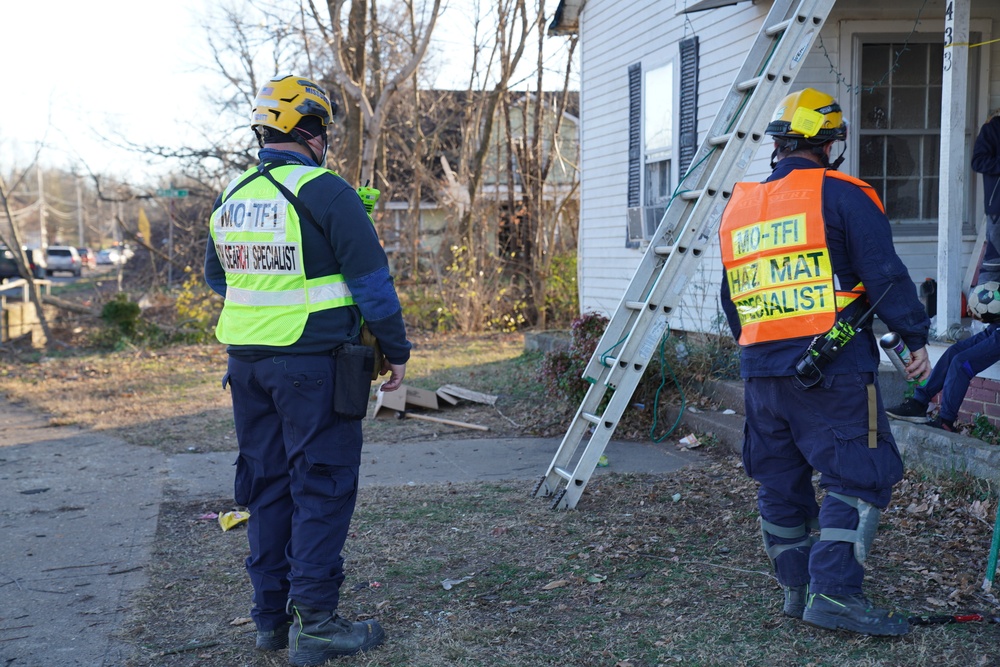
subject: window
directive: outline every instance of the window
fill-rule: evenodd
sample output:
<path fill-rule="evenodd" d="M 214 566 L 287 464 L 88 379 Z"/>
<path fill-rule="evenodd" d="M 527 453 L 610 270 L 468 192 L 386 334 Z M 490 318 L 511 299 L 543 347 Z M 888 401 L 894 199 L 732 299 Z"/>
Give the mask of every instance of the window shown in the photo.
<path fill-rule="evenodd" d="M 673 187 L 671 176 L 674 140 L 674 107 L 673 64 L 647 71 L 644 78 L 643 118 L 644 122 L 643 143 L 644 178 L 644 220 L 647 239 L 653 235 L 666 209 Z"/>
<path fill-rule="evenodd" d="M 922 43 L 919 35 L 899 36 L 882 33 L 854 36 L 858 40 L 860 92 L 857 96 L 857 106 L 850 115 L 849 141 L 857 147 L 857 174 L 872 185 L 884 203 L 887 215 L 892 223 L 914 233 L 928 233 L 937 226 L 940 179 L 940 160 L 943 45 L 929 37 Z M 966 144 L 970 150 L 975 131 L 973 119 L 979 69 L 978 50 L 969 53 L 969 120 L 966 125 Z M 972 202 L 971 181 L 968 202 Z M 975 32 L 969 34 L 975 42 Z"/>
<path fill-rule="evenodd" d="M 901 223 L 935 223 L 938 215 L 939 156 L 943 44 L 937 43 L 868 42 L 861 46 L 861 81 L 859 130 L 859 176 L 874 187 L 882 200 L 891 221 Z"/>
<path fill-rule="evenodd" d="M 628 67 L 629 115 L 628 136 L 627 247 L 636 247 L 652 238 L 677 187 L 678 172 L 683 175 L 697 153 L 698 38 L 694 36 L 678 43 L 678 59 L 655 68 L 644 69 L 639 62 Z"/>
<path fill-rule="evenodd" d="M 673 189 L 674 117 L 674 86 L 673 64 L 643 71 L 639 64 L 629 67 L 629 166 L 628 189 L 628 243 L 636 248 L 639 242 L 648 241 L 654 234 L 665 211 Z"/>

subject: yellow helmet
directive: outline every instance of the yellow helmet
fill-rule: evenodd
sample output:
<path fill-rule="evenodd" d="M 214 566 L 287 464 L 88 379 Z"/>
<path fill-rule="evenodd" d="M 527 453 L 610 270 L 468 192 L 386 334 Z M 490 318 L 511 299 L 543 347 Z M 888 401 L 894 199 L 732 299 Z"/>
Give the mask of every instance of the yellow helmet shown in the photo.
<path fill-rule="evenodd" d="M 254 99 L 251 117 L 251 128 L 268 127 L 288 135 L 305 116 L 316 116 L 325 128 L 336 112 L 336 106 L 332 104 L 324 90 L 316 82 L 297 76 L 287 75 L 273 78 L 261 88 Z"/>
<path fill-rule="evenodd" d="M 832 96 L 811 88 L 807 88 L 788 95 L 780 102 L 766 130 L 766 134 L 780 138 L 797 139 L 805 138 L 809 144 L 817 145 L 837 140 L 845 140 L 847 135 L 847 126 L 840 107 Z"/>

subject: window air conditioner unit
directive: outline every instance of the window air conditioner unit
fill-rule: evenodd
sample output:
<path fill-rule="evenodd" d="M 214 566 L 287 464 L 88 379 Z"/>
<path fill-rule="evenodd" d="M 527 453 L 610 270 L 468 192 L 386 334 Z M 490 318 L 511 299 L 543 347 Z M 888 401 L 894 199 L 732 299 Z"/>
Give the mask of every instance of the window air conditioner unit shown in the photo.
<path fill-rule="evenodd" d="M 644 231 L 644 224 L 643 207 L 629 207 L 627 210 L 627 241 L 630 243 L 637 243 L 645 240 Z"/>

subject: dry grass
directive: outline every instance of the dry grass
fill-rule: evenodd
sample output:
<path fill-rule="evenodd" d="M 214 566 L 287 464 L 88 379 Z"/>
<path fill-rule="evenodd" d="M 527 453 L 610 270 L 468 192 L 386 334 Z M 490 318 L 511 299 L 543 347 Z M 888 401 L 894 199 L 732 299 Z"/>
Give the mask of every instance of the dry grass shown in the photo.
<path fill-rule="evenodd" d="M 919 627 L 902 640 L 882 640 L 822 631 L 780 615 L 780 591 L 761 553 L 753 489 L 732 452 L 709 447 L 710 464 L 664 477 L 610 475 L 594 478 L 576 511 L 552 512 L 547 501 L 530 497 L 532 483 L 363 488 L 347 549 L 348 577 L 343 594 L 344 614 L 378 618 L 387 630 L 388 643 L 367 655 L 340 660 L 341 665 L 462 666 L 604 665 L 622 667 L 664 665 L 829 666 L 959 666 L 1000 664 L 997 626 L 980 623 Z M 0 392 L 48 413 L 55 423 L 76 423 L 169 452 L 234 449 L 228 394 L 219 387 L 226 356 L 219 346 L 187 346 L 160 350 L 128 350 L 111 354 L 81 353 L 38 358 L 30 354 L 7 356 L 0 367 Z M 162 505 L 148 587 L 134 603 L 134 615 L 122 639 L 137 649 L 130 667 L 287 665 L 285 653 L 255 654 L 249 612 L 250 586 L 242 565 L 247 550 L 243 529 L 222 533 L 216 523 L 198 517 L 231 507 L 231 500 L 172 497 Z M 996 600 L 980 593 L 997 501 L 983 484 L 967 477 L 929 479 L 911 470 L 887 512 L 869 564 L 867 585 L 872 598 L 914 614 L 950 614 L 973 611 L 1000 616 Z M 496 409 L 478 405 L 449 408 L 445 416 L 491 426 L 489 434 L 394 418 L 365 424 L 368 442 L 447 436 L 561 435 L 575 406 L 551 405 L 537 379 L 538 356 L 522 355 L 521 336 L 418 340 L 407 382 L 430 390 L 447 382 L 500 396 Z M 442 581 L 469 578 L 446 591 Z"/>
<path fill-rule="evenodd" d="M 704 468 L 662 477 L 611 475 L 594 480 L 576 511 L 555 513 L 520 483 L 363 489 L 346 553 L 349 574 L 342 600 L 342 613 L 378 618 L 390 637 L 385 645 L 367 655 L 341 660 L 336 664 L 380 666 L 466 666 L 603 665 L 627 667 L 662 665 L 829 666 L 964 666 L 997 664 L 997 627 L 980 623 L 916 628 L 907 638 L 887 640 L 823 631 L 780 615 L 780 591 L 760 550 L 752 483 L 743 477 L 732 454 L 715 451 L 716 460 Z M 139 648 L 131 667 L 217 665 L 273 666 L 286 664 L 284 654 L 258 654 L 252 650 L 253 626 L 246 622 L 250 589 L 241 565 L 247 548 L 240 530 L 222 534 L 214 522 L 197 520 L 202 513 L 227 505 L 221 501 L 168 503 L 160 517 L 155 566 L 126 639 Z M 899 501 L 887 515 L 868 570 L 871 596 L 917 614 L 996 608 L 975 592 L 990 540 L 988 523 L 969 514 L 968 500 L 948 496 L 943 487 L 913 478 L 902 485 Z M 462 579 L 447 591 L 441 582 Z"/>

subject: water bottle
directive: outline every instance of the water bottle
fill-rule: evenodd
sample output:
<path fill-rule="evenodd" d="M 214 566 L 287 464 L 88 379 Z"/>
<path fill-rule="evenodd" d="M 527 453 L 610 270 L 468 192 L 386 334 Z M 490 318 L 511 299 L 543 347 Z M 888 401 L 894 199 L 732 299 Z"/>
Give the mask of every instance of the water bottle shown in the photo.
<path fill-rule="evenodd" d="M 881 337 L 879 343 L 886 353 L 895 368 L 906 378 L 906 365 L 910 363 L 911 359 L 911 355 L 905 343 L 897 332 L 888 332 Z M 904 396 L 910 399 L 914 394 L 914 386 L 918 384 L 915 380 L 907 379 L 908 386 Z M 926 384 L 926 380 L 921 380 L 918 385 L 923 386 Z"/>

